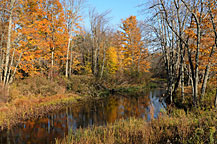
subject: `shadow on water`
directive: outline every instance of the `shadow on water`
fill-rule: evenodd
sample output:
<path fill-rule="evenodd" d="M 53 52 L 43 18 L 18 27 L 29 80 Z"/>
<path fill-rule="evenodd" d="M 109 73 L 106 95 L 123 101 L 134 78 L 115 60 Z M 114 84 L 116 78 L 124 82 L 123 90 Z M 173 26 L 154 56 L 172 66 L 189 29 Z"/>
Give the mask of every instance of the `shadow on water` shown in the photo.
<path fill-rule="evenodd" d="M 69 131 L 78 129 L 79 128 L 83 128 L 94 125 L 105 125 L 108 123 L 112 123 L 120 119 L 127 119 L 131 117 L 143 118 L 148 121 L 151 119 L 151 113 L 156 119 L 162 108 L 163 110 L 166 105 L 164 101 L 162 102 L 159 101 L 160 96 L 165 92 L 160 89 L 156 89 L 147 92 L 144 96 L 136 97 L 124 97 L 119 95 L 111 96 L 101 100 L 96 101 L 92 101 L 88 103 L 74 107 L 67 107 L 57 112 L 50 113 L 46 117 L 33 121 L 27 121 L 23 124 L 6 131 L 0 132 L 0 143 L 4 144 L 9 143 L 14 143 L 18 144 L 23 143 L 23 144 L 28 143 L 41 144 L 46 143 L 53 143 L 56 138 L 61 138 L 65 136 Z M 153 112 L 149 111 L 153 110 Z"/>

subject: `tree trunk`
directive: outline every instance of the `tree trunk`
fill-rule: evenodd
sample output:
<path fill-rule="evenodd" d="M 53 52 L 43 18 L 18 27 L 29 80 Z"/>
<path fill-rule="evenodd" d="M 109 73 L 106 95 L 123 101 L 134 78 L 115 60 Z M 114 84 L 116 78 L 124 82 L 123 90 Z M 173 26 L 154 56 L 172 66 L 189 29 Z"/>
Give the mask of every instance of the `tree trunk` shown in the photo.
<path fill-rule="evenodd" d="M 181 74 L 181 94 L 182 99 L 183 103 L 185 99 L 184 90 L 184 67 L 182 63 L 182 65 L 181 68 L 182 66 L 181 71 L 182 71 Z"/>
<path fill-rule="evenodd" d="M 11 61 L 8 72 L 7 79 L 6 83 L 8 83 L 10 78 L 11 70 L 12 64 L 13 66 L 15 52 L 15 48 L 14 48 L 12 56 Z"/>
<path fill-rule="evenodd" d="M 217 109 L 217 89 L 216 87 L 216 91 L 215 100 L 215 106 Z"/>
<path fill-rule="evenodd" d="M 203 77 L 203 82 L 201 90 L 201 100 L 203 98 L 205 93 L 208 79 L 209 75 L 210 65 L 211 64 L 210 59 L 212 56 L 215 50 L 216 45 L 215 47 L 214 45 L 211 50 L 211 52 L 209 56 L 209 61 L 207 67 L 206 65 L 205 73 Z"/>
<path fill-rule="evenodd" d="M 98 64 L 99 58 L 99 46 L 97 43 L 97 48 L 95 49 L 94 56 L 94 74 L 97 78 L 99 74 L 99 68 L 98 70 L 99 66 Z"/>
<path fill-rule="evenodd" d="M 72 52 L 73 54 L 73 48 L 71 46 L 70 51 L 70 56 L 69 69 L 69 77 L 71 77 L 72 73 L 72 67 L 73 61 L 73 57 Z"/>
<path fill-rule="evenodd" d="M 23 52 L 21 52 L 18 60 L 13 73 L 11 77 L 10 78 L 9 83 L 13 83 L 12 82 L 14 78 L 18 67 L 21 61 L 22 56 Z"/>
<path fill-rule="evenodd" d="M 4 28 L 2 23 L 2 28 L 1 39 L 0 52 L 0 82 L 2 82 L 3 72 L 3 61 L 4 63 L 3 59 L 4 59 L 3 49 L 4 35 L 4 29 L 3 31 Z"/>
<path fill-rule="evenodd" d="M 194 100 L 195 96 L 195 93 L 194 95 L 195 91 L 194 89 L 195 87 L 195 74 L 194 69 L 193 62 L 191 58 L 191 53 L 189 47 L 187 48 L 188 52 L 188 58 L 190 66 L 190 70 L 189 73 L 191 73 L 190 79 L 191 81 L 192 92 L 193 102 L 195 102 L 195 98 Z"/>
<path fill-rule="evenodd" d="M 138 61 L 138 63 L 137 70 L 139 74 L 140 71 L 140 64 L 142 52 L 141 47 L 140 49 Z"/>
<path fill-rule="evenodd" d="M 5 58 L 5 54 L 2 50 L 2 57 L 1 68 L 2 72 L 1 77 L 1 83 L 4 79 L 4 74 L 3 76 L 4 72 L 3 74 L 4 68 L 4 64 Z"/>
<path fill-rule="evenodd" d="M 4 74 L 4 85 L 7 85 L 6 81 L 7 82 L 8 69 L 10 57 L 11 42 L 11 38 L 12 22 L 13 8 L 15 1 L 16 0 L 11 0 L 10 5 L 10 13 L 9 17 L 8 32 L 7 44 L 6 57 L 5 67 Z"/>
<path fill-rule="evenodd" d="M 195 18 L 197 22 L 197 47 L 195 61 L 195 73 L 194 88 L 194 105 L 197 105 L 198 101 L 198 90 L 199 74 L 199 52 L 200 48 L 201 36 L 201 27 L 200 29 L 201 17 L 200 20 L 198 20 Z"/>
<path fill-rule="evenodd" d="M 198 74 L 196 74 L 195 79 L 193 81 L 193 92 L 194 90 L 193 94 L 193 98 L 194 102 L 193 100 L 195 107 L 197 105 L 198 99 L 197 100 L 198 92 Z"/>
<path fill-rule="evenodd" d="M 202 100 L 205 94 L 207 83 L 209 75 L 210 66 L 210 62 L 206 67 L 205 72 L 203 79 L 203 81 L 201 89 L 201 98 Z"/>
<path fill-rule="evenodd" d="M 97 49 L 95 49 L 94 54 L 94 62 L 93 66 L 94 68 L 92 69 L 94 69 L 93 73 L 94 71 L 94 76 L 96 76 L 97 70 Z"/>
<path fill-rule="evenodd" d="M 50 76 L 51 80 L 53 80 L 54 68 L 54 47 L 52 48 L 51 57 L 51 72 Z"/>
<path fill-rule="evenodd" d="M 103 46 L 103 61 L 101 70 L 100 81 L 102 79 L 104 71 L 105 62 L 106 56 L 105 57 L 106 53 L 105 46 Z"/>
<path fill-rule="evenodd" d="M 70 30 L 70 35 L 68 41 L 67 49 L 66 62 L 65 75 L 67 78 L 69 74 L 69 54 L 71 42 L 71 36 L 72 38 L 71 34 L 72 28 Z"/>
<path fill-rule="evenodd" d="M 94 69 L 94 46 L 92 44 L 91 51 L 91 66 L 92 74 L 94 75 L 95 74 Z"/>

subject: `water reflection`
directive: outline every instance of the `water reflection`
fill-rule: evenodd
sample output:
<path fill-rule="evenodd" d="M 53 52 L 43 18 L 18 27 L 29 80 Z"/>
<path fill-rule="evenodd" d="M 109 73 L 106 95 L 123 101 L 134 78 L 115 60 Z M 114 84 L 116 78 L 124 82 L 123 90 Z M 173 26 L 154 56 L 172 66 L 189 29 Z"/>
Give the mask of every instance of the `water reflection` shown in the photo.
<path fill-rule="evenodd" d="M 56 138 L 60 138 L 67 134 L 69 131 L 74 130 L 81 127 L 82 128 L 93 125 L 105 125 L 108 123 L 112 123 L 119 119 L 126 119 L 130 117 L 136 117 L 143 118 L 146 120 L 150 120 L 152 114 L 155 119 L 157 117 L 161 109 L 163 109 L 165 104 L 164 102 L 159 102 L 159 96 L 163 95 L 163 90 L 156 89 L 148 92 L 142 96 L 136 98 L 132 98 L 120 96 L 111 96 L 99 101 L 93 101 L 86 104 L 74 107 L 67 107 L 59 112 L 55 112 L 50 114 L 46 117 L 35 121 L 28 121 L 24 124 L 18 127 L 14 128 L 9 131 L 5 131 L 0 134 L 0 143 L 4 144 L 7 143 L 35 143 L 33 144 L 53 143 Z"/>

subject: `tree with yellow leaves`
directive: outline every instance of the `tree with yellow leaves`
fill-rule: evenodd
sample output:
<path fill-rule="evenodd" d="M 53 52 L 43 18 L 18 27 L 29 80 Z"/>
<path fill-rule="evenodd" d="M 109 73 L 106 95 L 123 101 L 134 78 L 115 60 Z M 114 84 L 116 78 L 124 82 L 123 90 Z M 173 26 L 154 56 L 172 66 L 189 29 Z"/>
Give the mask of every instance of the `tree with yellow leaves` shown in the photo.
<path fill-rule="evenodd" d="M 109 74 L 115 74 L 116 71 L 117 73 L 118 67 L 118 58 L 117 51 L 115 47 L 109 47 L 107 51 L 106 52 L 106 59 L 107 57 L 106 63 L 106 67 Z"/>

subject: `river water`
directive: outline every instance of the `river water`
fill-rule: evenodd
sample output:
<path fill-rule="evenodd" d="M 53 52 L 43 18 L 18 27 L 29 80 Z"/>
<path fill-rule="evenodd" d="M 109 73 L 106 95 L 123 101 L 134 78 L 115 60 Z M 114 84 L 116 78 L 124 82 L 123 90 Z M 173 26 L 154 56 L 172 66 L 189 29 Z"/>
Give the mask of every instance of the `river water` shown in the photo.
<path fill-rule="evenodd" d="M 143 93 L 140 97 L 128 97 L 119 95 L 115 95 L 107 97 L 101 100 L 93 101 L 71 107 L 70 106 L 56 112 L 50 113 L 45 117 L 32 121 L 27 121 L 23 124 L 15 127 L 10 130 L 7 130 L 0 133 L 0 144 L 9 144 L 13 143 L 18 144 L 43 144 L 54 143 L 56 138 L 63 138 L 68 132 L 73 131 L 79 128 L 83 128 L 94 125 L 105 125 L 109 123 L 113 123 L 117 120 L 122 119 L 127 119 L 131 117 L 142 118 L 145 120 L 149 121 L 151 118 L 150 110 L 154 115 L 156 119 L 163 108 L 164 110 L 166 105 L 164 101 L 162 102 L 159 101 L 160 96 L 164 93 L 164 90 L 159 89 L 155 89 Z"/>

